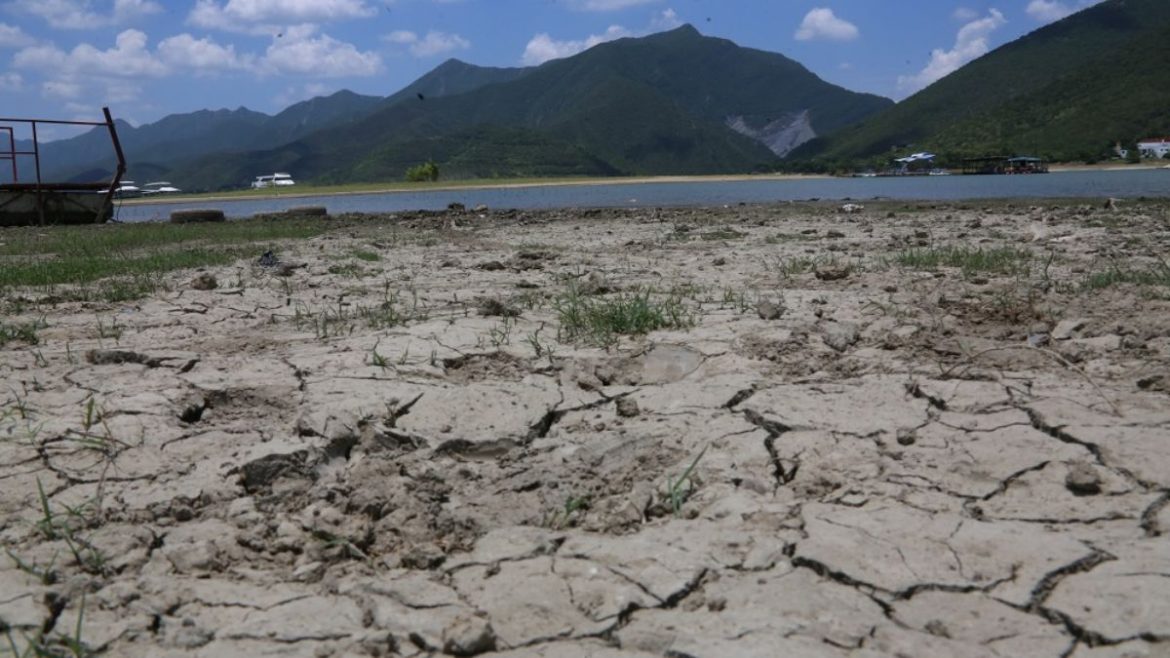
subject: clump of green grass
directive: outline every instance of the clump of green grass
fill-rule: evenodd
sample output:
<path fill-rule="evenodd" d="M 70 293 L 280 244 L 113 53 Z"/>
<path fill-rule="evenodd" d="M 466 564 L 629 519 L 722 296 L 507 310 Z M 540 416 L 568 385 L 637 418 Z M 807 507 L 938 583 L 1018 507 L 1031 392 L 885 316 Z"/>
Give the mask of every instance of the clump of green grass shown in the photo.
<path fill-rule="evenodd" d="M 363 250 L 356 250 L 352 252 L 353 257 L 366 262 L 376 262 L 381 260 L 381 256 L 378 252 Z"/>
<path fill-rule="evenodd" d="M 74 291 L 71 298 L 122 301 L 140 298 L 160 288 L 162 274 L 181 269 L 227 264 L 238 259 L 261 254 L 272 241 L 309 238 L 328 230 L 328 225 L 317 220 L 250 221 L 182 225 L 157 223 L 47 227 L 15 230 L 5 234 L 5 242 L 0 248 L 0 293 L 22 287 L 80 286 L 89 290 Z"/>
<path fill-rule="evenodd" d="M 6 345 L 10 342 L 21 342 L 30 345 L 35 345 L 39 344 L 38 330 L 47 327 L 47 323 L 42 319 L 27 322 L 12 324 L 0 321 L 0 348 Z"/>
<path fill-rule="evenodd" d="M 932 248 L 914 248 L 901 251 L 893 259 L 896 264 L 906 267 L 924 270 L 930 270 L 946 267 L 961 269 L 965 274 L 984 273 L 1011 275 L 1028 273 L 1033 256 L 1028 250 L 1011 247 L 1002 247 L 989 249 L 960 246 Z"/>
<path fill-rule="evenodd" d="M 1083 280 L 1080 286 L 1082 290 L 1098 290 L 1121 284 L 1131 284 L 1141 286 L 1149 286 L 1170 287 L 1170 264 L 1163 262 L 1157 265 L 1144 269 L 1124 269 L 1117 267 L 1111 269 L 1090 274 Z"/>
<path fill-rule="evenodd" d="M 642 335 L 658 329 L 688 328 L 696 324 L 693 314 L 678 295 L 668 295 L 657 300 L 648 289 L 624 292 L 607 298 L 591 297 L 583 294 L 575 287 L 554 299 L 553 307 L 557 314 L 559 323 L 558 341 L 582 341 L 599 345 L 612 345 L 623 335 Z"/>

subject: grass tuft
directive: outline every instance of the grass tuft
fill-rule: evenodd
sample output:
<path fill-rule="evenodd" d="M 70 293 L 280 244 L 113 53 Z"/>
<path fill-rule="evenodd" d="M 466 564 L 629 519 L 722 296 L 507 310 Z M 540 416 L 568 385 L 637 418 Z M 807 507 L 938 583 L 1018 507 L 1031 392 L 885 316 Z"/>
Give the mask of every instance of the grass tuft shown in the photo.
<path fill-rule="evenodd" d="M 917 248 L 901 251 L 894 258 L 894 262 L 901 266 L 924 270 L 931 270 L 943 267 L 960 268 L 965 274 L 984 273 L 1011 275 L 1026 274 L 1031 266 L 1032 255 L 1028 250 L 1011 247 L 988 249 L 959 246 L 936 248 Z"/>
<path fill-rule="evenodd" d="M 695 325 L 694 315 L 678 295 L 669 295 L 656 300 L 649 290 L 624 292 L 612 297 L 605 298 L 589 297 L 575 287 L 554 299 L 553 307 L 557 314 L 559 323 L 558 340 L 567 341 L 582 341 L 598 345 L 612 345 L 623 335 L 642 335 L 658 329 L 684 329 Z"/>

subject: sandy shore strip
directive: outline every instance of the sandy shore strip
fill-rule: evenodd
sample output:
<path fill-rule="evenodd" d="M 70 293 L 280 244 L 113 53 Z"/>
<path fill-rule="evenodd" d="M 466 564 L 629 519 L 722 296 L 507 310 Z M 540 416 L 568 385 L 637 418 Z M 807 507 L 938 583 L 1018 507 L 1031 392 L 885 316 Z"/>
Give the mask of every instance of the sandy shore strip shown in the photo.
<path fill-rule="evenodd" d="M 256 657 L 459 656 L 543 657 L 906 656 L 1166 656 L 1170 641 L 1170 203 L 1082 201 L 1075 202 L 790 204 L 720 208 L 425 212 L 196 226 L 104 226 L 0 232 L 1 281 L 44 263 L 70 263 L 81 252 L 45 247 L 70 230 L 83 244 L 125 236 L 113 264 L 148 263 L 127 282 L 0 286 L 0 643 L 24 655 Z"/>

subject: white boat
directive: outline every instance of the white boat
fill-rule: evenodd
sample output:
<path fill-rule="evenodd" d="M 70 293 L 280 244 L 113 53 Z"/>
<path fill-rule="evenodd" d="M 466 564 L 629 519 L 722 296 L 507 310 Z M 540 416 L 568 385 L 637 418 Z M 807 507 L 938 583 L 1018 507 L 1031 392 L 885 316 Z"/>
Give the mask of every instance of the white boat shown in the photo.
<path fill-rule="evenodd" d="M 142 186 L 141 191 L 142 195 L 171 194 L 182 192 L 179 188 L 174 187 L 171 182 L 162 181 L 148 183 Z"/>
<path fill-rule="evenodd" d="M 134 181 L 121 181 L 118 187 L 113 190 L 113 197 L 119 199 L 130 198 L 134 198 L 142 196 L 142 191 L 139 187 L 135 186 Z M 104 195 L 110 192 L 109 190 L 103 190 L 98 193 Z"/>
<path fill-rule="evenodd" d="M 278 172 L 271 175 L 264 175 L 256 177 L 251 186 L 254 189 L 261 189 L 273 187 L 295 186 L 295 182 L 292 178 L 290 174 Z"/>

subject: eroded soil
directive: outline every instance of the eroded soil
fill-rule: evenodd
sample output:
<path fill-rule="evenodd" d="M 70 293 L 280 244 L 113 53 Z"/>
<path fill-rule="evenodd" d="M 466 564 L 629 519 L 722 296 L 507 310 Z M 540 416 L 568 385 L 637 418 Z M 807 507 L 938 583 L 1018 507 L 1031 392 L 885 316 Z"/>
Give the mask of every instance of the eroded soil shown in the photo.
<path fill-rule="evenodd" d="M 1084 286 L 1094 272 L 1155 267 L 1170 245 L 1168 211 L 1136 202 L 1112 208 L 1078 205 L 873 206 L 850 213 L 820 205 L 643 211 L 482 212 L 344 219 L 324 237 L 277 246 L 278 264 L 253 262 L 169 276 L 171 290 L 132 304 L 35 304 L 36 290 L 9 299 L 10 322 L 45 318 L 35 346 L 14 340 L 0 349 L 0 621 L 19 652 L 30 642 L 124 657 L 477 655 L 524 656 L 1164 656 L 1170 653 L 1170 309 L 1165 285 Z M 570 287 L 600 304 L 640 290 L 682 304 L 695 324 L 601 346 L 568 339 L 557 310 Z M 1031 255 L 1012 270 L 913 266 L 898 257 L 957 245 Z"/>

